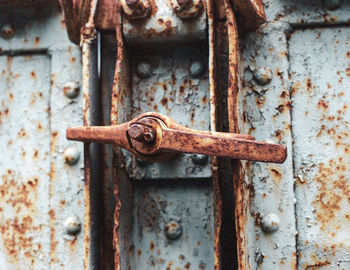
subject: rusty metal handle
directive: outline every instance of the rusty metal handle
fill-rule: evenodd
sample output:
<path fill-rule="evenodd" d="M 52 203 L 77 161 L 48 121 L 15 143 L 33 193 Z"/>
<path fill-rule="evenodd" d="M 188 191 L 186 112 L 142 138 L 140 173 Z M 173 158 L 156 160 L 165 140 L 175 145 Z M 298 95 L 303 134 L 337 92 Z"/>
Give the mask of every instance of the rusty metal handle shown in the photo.
<path fill-rule="evenodd" d="M 217 132 L 201 131 L 186 128 L 178 124 L 172 119 L 159 113 L 151 112 L 142 115 L 126 123 L 117 126 L 101 127 L 76 127 L 67 129 L 67 139 L 87 142 L 110 143 L 117 147 L 121 147 L 133 153 L 141 158 L 152 161 L 159 161 L 167 159 L 179 152 L 186 153 L 201 154 L 264 162 L 283 163 L 287 156 L 287 151 L 286 147 L 282 145 L 263 142 L 257 142 L 254 137 L 249 135 Z"/>

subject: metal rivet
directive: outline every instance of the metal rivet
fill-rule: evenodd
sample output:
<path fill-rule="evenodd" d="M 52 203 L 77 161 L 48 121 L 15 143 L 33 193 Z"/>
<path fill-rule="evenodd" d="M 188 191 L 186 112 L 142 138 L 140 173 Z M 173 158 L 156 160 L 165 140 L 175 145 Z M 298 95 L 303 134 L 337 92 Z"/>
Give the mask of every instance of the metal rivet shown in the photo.
<path fill-rule="evenodd" d="M 69 147 L 64 151 L 63 155 L 65 162 L 66 163 L 70 165 L 74 165 L 78 162 L 80 155 L 80 154 L 79 150 L 75 147 Z"/>
<path fill-rule="evenodd" d="M 196 18 L 199 14 L 203 7 L 203 5 L 202 0 L 170 0 L 170 2 L 174 11 L 179 18 L 184 19 L 191 19 Z"/>
<path fill-rule="evenodd" d="M 65 232 L 70 235 L 74 235 L 78 234 L 81 230 L 81 222 L 79 218 L 80 217 L 74 216 L 70 216 L 65 220 L 63 225 L 64 225 Z"/>
<path fill-rule="evenodd" d="M 182 228 L 180 224 L 178 222 L 174 221 L 171 221 L 167 223 L 164 229 L 165 234 L 169 239 L 174 240 L 178 239 L 181 236 L 182 232 Z"/>
<path fill-rule="evenodd" d="M 339 8 L 341 6 L 342 2 L 341 0 L 324 0 L 325 7 L 329 10 L 335 10 Z"/>
<path fill-rule="evenodd" d="M 150 13 L 151 7 L 149 0 L 121 0 L 121 4 L 124 12 L 128 19 L 129 19 L 133 20 L 146 18 Z"/>
<path fill-rule="evenodd" d="M 15 32 L 15 31 L 12 25 L 8 24 L 4 25 L 3 25 L 1 29 L 1 35 L 6 39 L 10 39 L 14 36 Z"/>
<path fill-rule="evenodd" d="M 80 91 L 80 83 L 76 81 L 70 81 L 65 85 L 63 89 L 64 93 L 67 97 L 72 99 L 78 96 Z"/>
<path fill-rule="evenodd" d="M 279 228 L 280 220 L 279 216 L 273 213 L 271 213 L 264 216 L 263 217 L 261 221 L 261 226 L 263 231 L 267 233 L 275 232 Z"/>
<path fill-rule="evenodd" d="M 191 63 L 189 71 L 191 76 L 195 78 L 197 78 L 199 77 L 204 73 L 205 69 L 203 64 L 202 61 L 195 61 Z"/>
<path fill-rule="evenodd" d="M 152 72 L 152 68 L 150 64 L 146 62 L 142 62 L 138 64 L 136 70 L 137 73 L 140 78 L 147 78 L 151 76 Z"/>
<path fill-rule="evenodd" d="M 254 78 L 259 85 L 265 85 L 271 82 L 272 78 L 272 73 L 271 69 L 265 68 L 256 68 L 254 72 Z"/>
<path fill-rule="evenodd" d="M 206 155 L 199 154 L 196 154 L 192 155 L 192 160 L 194 164 L 198 165 L 202 165 L 206 163 L 207 163 L 208 159 L 208 156 Z"/>

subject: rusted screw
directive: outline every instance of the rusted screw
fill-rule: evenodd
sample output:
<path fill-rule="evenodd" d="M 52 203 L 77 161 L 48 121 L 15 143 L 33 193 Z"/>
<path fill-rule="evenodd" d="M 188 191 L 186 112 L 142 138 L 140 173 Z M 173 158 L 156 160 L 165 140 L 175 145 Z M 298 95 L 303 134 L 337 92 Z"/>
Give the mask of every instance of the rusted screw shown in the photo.
<path fill-rule="evenodd" d="M 65 163 L 72 166 L 76 164 L 78 162 L 80 155 L 80 154 L 79 150 L 75 147 L 69 147 L 64 151 L 63 155 Z"/>
<path fill-rule="evenodd" d="M 81 222 L 79 218 L 80 217 L 74 216 L 70 216 L 64 221 L 63 225 L 66 233 L 70 235 L 74 235 L 78 234 L 81 230 Z"/>
<path fill-rule="evenodd" d="M 14 36 L 15 32 L 14 28 L 9 24 L 5 24 L 7 25 L 3 25 L 1 29 L 1 33 L 4 39 L 10 39 Z"/>
<path fill-rule="evenodd" d="M 153 128 L 149 127 L 139 124 L 134 124 L 129 128 L 128 133 L 129 137 L 137 141 L 141 142 L 150 143 L 154 142 L 156 136 L 156 132 Z"/>
<path fill-rule="evenodd" d="M 165 226 L 164 230 L 165 234 L 169 239 L 174 240 L 178 239 L 181 236 L 182 232 L 182 227 L 178 222 L 173 220 L 173 221 L 168 222 Z"/>
<path fill-rule="evenodd" d="M 277 231 L 279 227 L 280 221 L 280 220 L 279 216 L 273 213 L 271 213 L 264 216 L 263 217 L 261 221 L 261 226 L 263 231 L 267 233 L 271 233 Z"/>
<path fill-rule="evenodd" d="M 178 4 L 183 8 L 187 8 L 191 6 L 193 4 L 193 0 L 177 0 Z"/>

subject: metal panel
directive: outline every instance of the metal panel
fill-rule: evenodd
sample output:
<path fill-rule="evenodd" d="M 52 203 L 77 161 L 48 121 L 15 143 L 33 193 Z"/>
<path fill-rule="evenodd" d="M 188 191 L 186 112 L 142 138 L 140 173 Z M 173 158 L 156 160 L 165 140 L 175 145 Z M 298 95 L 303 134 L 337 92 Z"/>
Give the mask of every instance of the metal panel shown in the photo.
<path fill-rule="evenodd" d="M 350 269 L 349 247 L 350 246 L 349 211 L 350 207 L 349 200 L 350 185 L 349 128 L 350 115 L 349 108 L 350 95 L 348 91 L 350 59 L 349 43 L 350 39 L 350 28 L 345 28 L 298 30 L 293 33 L 290 40 L 290 54 L 293 102 L 292 119 L 294 150 L 293 156 L 294 160 L 297 198 L 296 212 L 298 235 L 298 269 L 315 269 L 324 265 L 323 269 Z"/>
<path fill-rule="evenodd" d="M 1 55 L 0 59 L 1 71 L 0 89 L 1 93 L 1 122 L 0 126 L 1 140 L 0 148 L 5 155 L 0 158 L 1 186 L 1 216 L 0 223 L 1 229 L 0 262 L 4 269 L 83 269 L 83 234 L 79 234 L 84 206 L 82 199 L 83 176 L 82 155 L 81 145 L 67 142 L 65 138 L 65 129 L 71 124 L 82 125 L 82 96 L 79 92 L 81 76 L 80 50 L 69 42 L 61 15 L 56 8 L 42 7 L 41 12 L 18 9 L 9 9 L 2 13 L 1 21 L 2 29 L 10 27 L 13 31 L 11 36 L 2 36 L 0 40 Z"/>
<path fill-rule="evenodd" d="M 268 139 L 288 146 L 289 155 L 286 161 L 281 165 L 250 162 L 244 162 L 245 196 L 245 206 L 243 219 L 245 219 L 243 230 L 246 237 L 246 257 L 239 259 L 248 261 L 247 269 L 295 269 L 296 263 L 294 202 L 295 204 L 291 143 L 290 99 L 289 95 L 290 81 L 288 75 L 289 70 L 287 41 L 288 25 L 277 23 L 272 23 L 262 28 L 256 33 L 249 34 L 242 42 L 244 49 L 243 53 L 244 65 L 242 72 L 243 76 L 243 87 L 241 93 L 241 107 L 243 119 L 242 132 L 250 134 L 261 140 Z"/>

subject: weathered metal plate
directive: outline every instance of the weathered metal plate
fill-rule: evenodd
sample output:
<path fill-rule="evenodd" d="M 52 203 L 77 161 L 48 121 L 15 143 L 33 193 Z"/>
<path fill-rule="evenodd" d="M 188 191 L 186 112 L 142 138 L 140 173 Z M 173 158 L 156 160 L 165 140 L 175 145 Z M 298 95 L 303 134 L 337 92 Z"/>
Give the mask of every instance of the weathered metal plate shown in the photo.
<path fill-rule="evenodd" d="M 138 49 L 129 53 L 134 56 L 132 58 L 133 74 L 132 72 L 132 89 L 133 105 L 130 109 L 133 118 L 144 112 L 156 111 L 173 118 L 180 124 L 186 127 L 202 130 L 210 130 L 210 124 L 208 120 L 210 116 L 209 99 L 209 87 L 206 46 L 191 47 L 187 46 L 155 51 Z M 196 162 L 196 156 L 183 154 L 177 156 L 169 161 L 158 163 L 145 162 L 138 160 L 129 153 L 125 151 L 127 167 L 129 173 L 131 177 L 139 180 L 144 179 L 206 178 L 211 176 L 208 157 L 202 157 L 203 162 Z M 140 72 L 141 67 L 147 68 L 150 73 L 148 77 L 144 78 Z M 198 74 L 192 75 L 197 72 Z"/>
<path fill-rule="evenodd" d="M 296 31 L 291 35 L 289 52 L 291 66 L 290 71 L 292 82 L 292 125 L 294 145 L 294 151 L 293 155 L 297 202 L 296 207 L 296 215 L 298 235 L 297 239 L 298 261 L 298 269 L 315 269 L 322 266 L 326 269 L 350 269 L 349 247 L 350 243 L 349 211 L 350 207 L 349 199 L 350 185 L 350 162 L 349 149 L 350 145 L 349 128 L 350 114 L 349 110 L 350 96 L 348 89 L 350 81 L 350 53 L 349 49 L 350 35 L 350 29 L 346 27 L 339 28 L 300 30 Z"/>
<path fill-rule="evenodd" d="M 295 0 L 291 1 L 279 0 L 263 0 L 264 3 L 267 21 L 276 21 L 287 22 L 294 25 L 321 24 L 333 24 L 348 23 L 350 16 L 350 2 L 345 0 Z"/>
<path fill-rule="evenodd" d="M 42 14 L 19 9 L 7 10 L 0 19 L 2 24 L 9 23 L 13 25 L 14 33 L 10 39 L 0 38 L 0 46 L 2 50 L 0 59 L 1 73 L 0 87 L 1 97 L 1 122 L 0 127 L 1 139 L 0 150 L 7 155 L 0 158 L 1 187 L 2 191 L 0 221 L 1 226 L 0 263 L 4 269 L 46 269 L 51 268 L 83 269 L 83 241 L 82 234 L 68 235 L 64 222 L 69 217 L 76 216 L 82 220 L 83 208 L 82 155 L 74 166 L 66 164 L 64 152 L 70 146 L 75 146 L 81 154 L 82 147 L 74 143 L 68 143 L 65 138 L 65 129 L 70 125 L 82 125 L 81 93 L 71 99 L 65 95 L 72 85 L 79 85 L 81 77 L 80 50 L 68 41 L 61 15 L 55 9 L 42 8 Z"/>
<path fill-rule="evenodd" d="M 244 224 L 241 229 L 246 237 L 246 254 L 239 259 L 246 260 L 248 269 L 296 269 L 295 226 L 294 207 L 295 201 L 292 156 L 292 147 L 290 112 L 290 99 L 289 95 L 290 81 L 288 75 L 289 66 L 288 57 L 288 46 L 287 42 L 288 28 L 284 24 L 272 23 L 260 29 L 255 33 L 250 33 L 241 42 L 244 47 L 243 54 L 244 66 L 242 66 L 243 86 L 240 94 L 242 117 L 242 125 L 241 132 L 253 135 L 258 140 L 269 140 L 288 146 L 288 159 L 282 165 L 250 162 L 243 162 L 245 195 L 245 206 L 242 217 Z M 261 226 L 263 217 L 270 214 L 278 215 L 280 221 L 278 229 L 273 232 L 264 232 Z"/>

